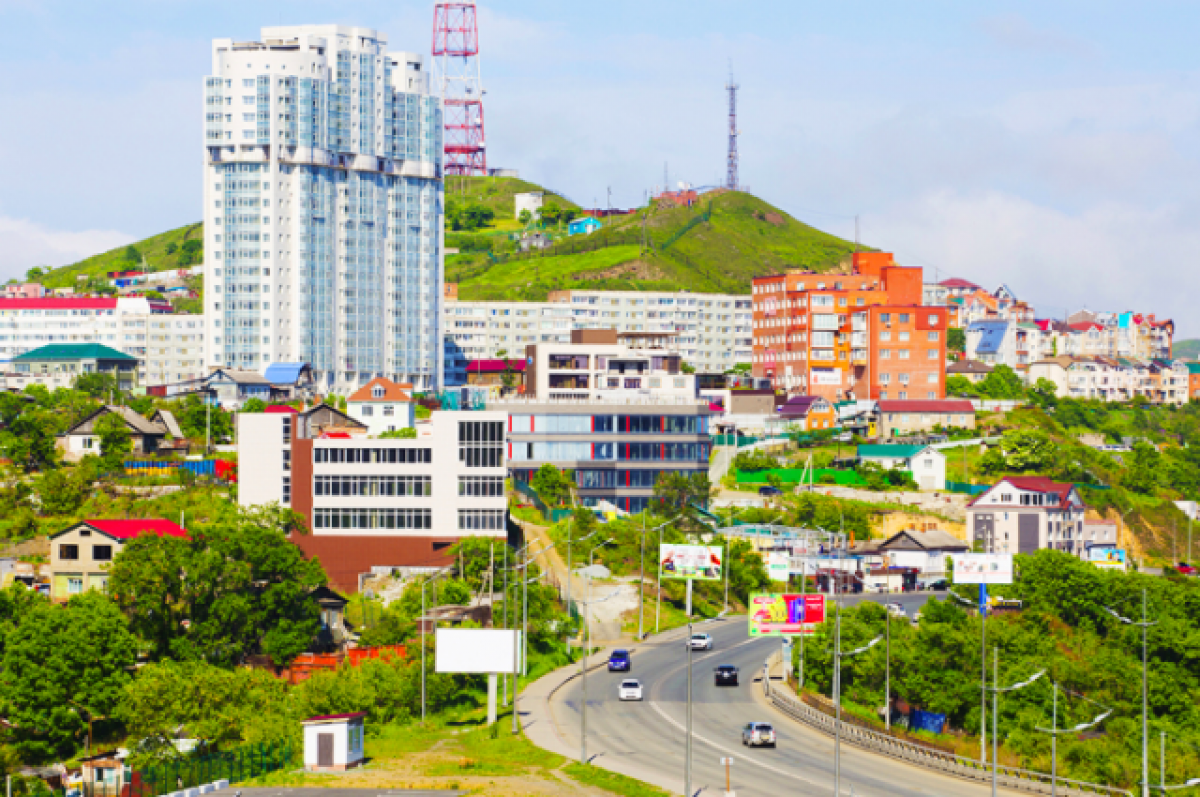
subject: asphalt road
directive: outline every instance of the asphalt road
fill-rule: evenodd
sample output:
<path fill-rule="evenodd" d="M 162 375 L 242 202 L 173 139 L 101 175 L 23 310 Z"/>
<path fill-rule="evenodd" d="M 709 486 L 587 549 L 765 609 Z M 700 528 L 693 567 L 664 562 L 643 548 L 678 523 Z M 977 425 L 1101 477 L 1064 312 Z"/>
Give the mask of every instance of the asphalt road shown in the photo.
<path fill-rule="evenodd" d="M 714 651 L 693 654 L 693 793 L 714 794 L 725 791 L 725 771 L 719 759 L 733 757 L 731 788 L 740 796 L 794 794 L 827 797 L 834 792 L 834 740 L 791 720 L 755 698 L 764 661 L 780 644 L 778 639 L 748 639 L 744 617 L 698 626 L 714 636 Z M 674 782 L 681 792 L 684 780 L 687 655 L 681 630 L 637 647 L 631 675 L 595 670 L 587 678 L 587 754 L 596 763 L 655 783 Z M 841 745 L 841 794 L 868 797 L 935 795 L 942 797 L 983 797 L 990 794 L 990 787 L 951 778 Z M 562 687 L 552 700 L 551 708 L 559 734 L 572 745 L 579 746 L 582 683 L 577 679 Z M 776 728 L 778 743 L 775 749 L 742 747 L 740 729 L 750 721 L 770 721 Z M 618 702 L 616 685 L 626 677 L 637 677 L 646 689 L 644 702 Z M 742 675 L 739 687 L 716 687 L 711 672 L 719 663 L 738 666 Z M 928 599 L 928 594 L 864 596 L 848 600 L 899 601 L 911 614 Z"/>

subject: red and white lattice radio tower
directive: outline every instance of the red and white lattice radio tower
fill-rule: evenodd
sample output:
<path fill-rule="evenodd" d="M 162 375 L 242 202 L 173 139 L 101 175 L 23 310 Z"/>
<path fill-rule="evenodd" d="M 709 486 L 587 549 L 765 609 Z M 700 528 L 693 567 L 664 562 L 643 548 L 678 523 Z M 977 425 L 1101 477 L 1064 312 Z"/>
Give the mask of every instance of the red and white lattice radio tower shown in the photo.
<path fill-rule="evenodd" d="M 441 94 L 444 104 L 444 174 L 487 176 L 483 103 L 484 91 L 481 78 L 476 4 L 471 0 L 435 4 L 432 55 L 440 59 L 441 79 Z"/>

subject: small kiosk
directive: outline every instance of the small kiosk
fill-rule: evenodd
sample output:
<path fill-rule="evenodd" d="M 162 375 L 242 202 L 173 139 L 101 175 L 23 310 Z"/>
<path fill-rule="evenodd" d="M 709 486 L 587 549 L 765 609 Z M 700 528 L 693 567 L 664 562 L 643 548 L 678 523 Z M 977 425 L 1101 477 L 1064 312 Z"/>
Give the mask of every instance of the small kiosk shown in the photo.
<path fill-rule="evenodd" d="M 364 764 L 364 724 L 365 712 L 317 716 L 302 721 L 304 732 L 304 768 L 310 772 L 340 772 Z"/>

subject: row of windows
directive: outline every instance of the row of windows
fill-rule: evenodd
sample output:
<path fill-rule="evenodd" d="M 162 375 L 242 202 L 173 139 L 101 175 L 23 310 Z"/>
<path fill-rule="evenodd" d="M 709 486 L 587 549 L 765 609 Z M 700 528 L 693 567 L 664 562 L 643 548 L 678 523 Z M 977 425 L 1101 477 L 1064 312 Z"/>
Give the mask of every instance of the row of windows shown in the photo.
<path fill-rule="evenodd" d="M 59 559 L 63 561 L 77 561 L 79 558 L 79 546 L 74 544 L 61 544 L 59 547 Z M 111 561 L 112 557 L 112 545 L 94 545 L 92 548 L 92 561 Z"/>
<path fill-rule="evenodd" d="M 459 422 L 459 444 L 479 444 L 504 442 L 504 425 L 502 421 L 470 421 L 468 422 Z"/>
<path fill-rule="evenodd" d="M 431 529 L 431 510 L 427 508 L 423 509 L 374 508 L 370 509 L 329 509 L 322 508 L 314 510 L 313 523 L 314 529 Z"/>
<path fill-rule="evenodd" d="M 626 487 L 631 488 L 653 488 L 662 474 L 681 472 L 686 475 L 690 475 L 688 471 L 642 470 L 623 470 L 609 469 L 605 470 L 587 469 L 579 469 L 574 472 L 575 484 L 581 489 L 598 489 Z M 701 474 L 708 471 L 696 471 Z"/>
<path fill-rule="evenodd" d="M 427 448 L 325 448 L 314 449 L 314 463 L 372 463 L 395 464 L 432 463 L 431 449 Z"/>
<path fill-rule="evenodd" d="M 466 467 L 495 468 L 504 466 L 504 451 L 501 445 L 485 447 L 460 446 L 459 453 L 459 459 Z"/>
<path fill-rule="evenodd" d="M 431 496 L 431 476 L 341 476 L 319 475 L 314 478 L 314 494 L 320 496 Z"/>
<path fill-rule="evenodd" d="M 652 460 L 677 461 L 706 461 L 709 455 L 709 443 L 677 443 L 671 442 L 657 443 L 563 442 L 520 442 L 511 444 L 510 460 L 514 462 L 525 461 L 564 461 L 619 460 L 639 461 Z"/>
<path fill-rule="evenodd" d="M 459 496 L 482 497 L 500 497 L 504 495 L 504 476 L 459 476 L 458 491 Z"/>
<path fill-rule="evenodd" d="M 692 415 L 671 415 L 640 414 L 636 415 L 512 415 L 510 419 L 510 431 L 516 433 L 569 433 L 588 434 L 596 432 L 611 433 L 615 432 L 677 434 L 702 434 L 708 431 L 707 417 Z"/>
<path fill-rule="evenodd" d="M 458 514 L 458 528 L 462 530 L 503 530 L 505 526 L 505 518 L 506 510 L 489 510 L 459 509 Z"/>

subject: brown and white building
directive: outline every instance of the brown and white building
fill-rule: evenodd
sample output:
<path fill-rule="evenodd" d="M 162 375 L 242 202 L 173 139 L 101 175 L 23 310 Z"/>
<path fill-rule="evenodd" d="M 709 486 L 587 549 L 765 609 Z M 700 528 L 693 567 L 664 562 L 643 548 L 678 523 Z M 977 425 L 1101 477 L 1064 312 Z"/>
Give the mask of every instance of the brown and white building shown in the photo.
<path fill-rule="evenodd" d="M 1043 549 L 1060 550 L 1082 558 L 1086 555 L 1085 515 L 1087 508 L 1074 485 L 1056 482 L 1044 477 L 1007 477 L 971 501 L 967 509 L 968 527 L 972 540 L 987 553 L 1030 553 Z"/>

